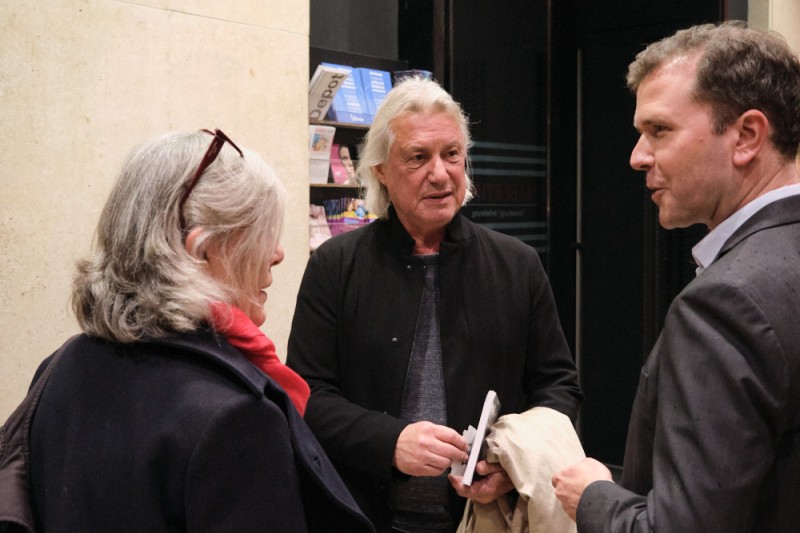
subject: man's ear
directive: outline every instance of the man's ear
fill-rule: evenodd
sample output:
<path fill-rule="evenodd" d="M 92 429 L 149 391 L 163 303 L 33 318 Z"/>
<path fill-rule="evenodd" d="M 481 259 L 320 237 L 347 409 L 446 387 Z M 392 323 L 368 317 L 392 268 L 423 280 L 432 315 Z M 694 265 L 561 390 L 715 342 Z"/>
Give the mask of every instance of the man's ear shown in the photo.
<path fill-rule="evenodd" d="M 375 175 L 380 183 L 385 186 L 385 175 L 383 169 L 383 164 L 378 164 L 372 167 Z"/>
<path fill-rule="evenodd" d="M 742 114 L 733 125 L 738 133 L 738 137 L 734 148 L 733 159 L 734 166 L 744 166 L 750 163 L 761 150 L 764 144 L 768 140 L 770 131 L 771 130 L 768 118 L 760 111 L 752 109 Z"/>
<path fill-rule="evenodd" d="M 194 227 L 188 234 L 184 242 L 184 246 L 188 254 L 193 257 L 199 260 L 205 260 L 205 254 L 200 250 L 194 250 L 194 246 L 196 242 L 202 231 L 202 228 L 198 227 Z"/>

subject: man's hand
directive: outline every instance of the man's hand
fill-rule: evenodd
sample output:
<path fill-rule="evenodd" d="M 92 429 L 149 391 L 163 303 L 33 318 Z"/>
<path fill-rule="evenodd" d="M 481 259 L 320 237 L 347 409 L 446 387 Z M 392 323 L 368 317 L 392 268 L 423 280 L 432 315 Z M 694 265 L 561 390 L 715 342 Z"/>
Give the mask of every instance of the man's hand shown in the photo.
<path fill-rule="evenodd" d="M 452 486 L 459 495 L 466 498 L 471 499 L 483 504 L 491 503 L 499 497 L 507 493 L 514 488 L 514 486 L 508 474 L 499 463 L 489 463 L 484 460 L 480 460 L 476 465 L 476 472 L 480 477 L 473 478 L 473 483 L 469 486 L 464 485 L 461 481 L 461 477 L 451 474 L 448 476 Z"/>
<path fill-rule="evenodd" d="M 399 435 L 394 454 L 393 464 L 397 469 L 406 474 L 414 476 L 437 476 L 450 466 L 454 460 L 467 461 L 467 444 L 463 437 L 454 430 L 448 427 L 423 421 L 408 425 Z"/>
<path fill-rule="evenodd" d="M 586 458 L 579 462 L 564 469 L 554 474 L 551 481 L 555 489 L 556 495 L 565 511 L 574 522 L 576 518 L 576 510 L 581 497 L 586 487 L 594 481 L 603 480 L 613 481 L 610 470 L 596 459 Z"/>

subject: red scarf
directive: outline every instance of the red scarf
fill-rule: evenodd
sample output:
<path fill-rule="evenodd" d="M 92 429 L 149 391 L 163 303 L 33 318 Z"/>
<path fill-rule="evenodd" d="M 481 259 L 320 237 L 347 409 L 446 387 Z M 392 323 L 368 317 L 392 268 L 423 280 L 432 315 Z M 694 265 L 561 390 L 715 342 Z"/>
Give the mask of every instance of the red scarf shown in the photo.
<path fill-rule="evenodd" d="M 310 394 L 309 385 L 296 373 L 280 361 L 276 353 L 274 344 L 252 321 L 245 313 L 235 306 L 221 303 L 212 305 L 212 311 L 215 329 L 224 336 L 229 343 L 243 353 L 249 361 L 278 383 L 288 395 L 302 417 Z"/>

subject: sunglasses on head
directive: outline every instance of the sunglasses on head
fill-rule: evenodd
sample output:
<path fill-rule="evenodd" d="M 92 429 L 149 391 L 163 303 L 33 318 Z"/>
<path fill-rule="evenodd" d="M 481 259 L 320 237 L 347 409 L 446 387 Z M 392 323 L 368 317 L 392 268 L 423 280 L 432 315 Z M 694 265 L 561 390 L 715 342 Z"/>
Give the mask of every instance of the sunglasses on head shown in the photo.
<path fill-rule="evenodd" d="M 193 177 L 182 196 L 178 205 L 179 219 L 181 234 L 185 236 L 187 230 L 185 217 L 183 212 L 185 203 L 198 182 L 203 173 L 216 159 L 225 143 L 229 143 L 243 158 L 243 152 L 239 148 L 225 133 L 218 129 L 213 132 L 205 129 L 203 131 L 214 136 Z"/>

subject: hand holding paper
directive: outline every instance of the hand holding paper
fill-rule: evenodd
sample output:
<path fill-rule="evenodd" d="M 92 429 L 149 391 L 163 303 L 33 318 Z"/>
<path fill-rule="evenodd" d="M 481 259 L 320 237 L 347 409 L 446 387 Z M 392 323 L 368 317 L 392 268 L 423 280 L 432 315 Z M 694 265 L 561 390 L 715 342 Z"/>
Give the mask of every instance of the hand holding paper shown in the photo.
<path fill-rule="evenodd" d="M 410 424 L 400 433 L 395 449 L 393 464 L 397 469 L 406 474 L 416 476 L 436 476 L 440 474 L 454 461 L 460 462 L 466 460 L 466 441 L 451 428 L 424 421 Z"/>
<path fill-rule="evenodd" d="M 480 417 L 477 429 L 471 426 L 463 432 L 463 436 L 469 447 L 469 457 L 466 463 L 459 461 L 453 461 L 451 468 L 451 474 L 461 477 L 460 482 L 464 485 L 468 486 L 472 484 L 473 478 L 478 461 L 485 456 L 484 439 L 491 426 L 496 420 L 500 410 L 500 403 L 495 391 L 489 390 L 486 396 Z"/>

